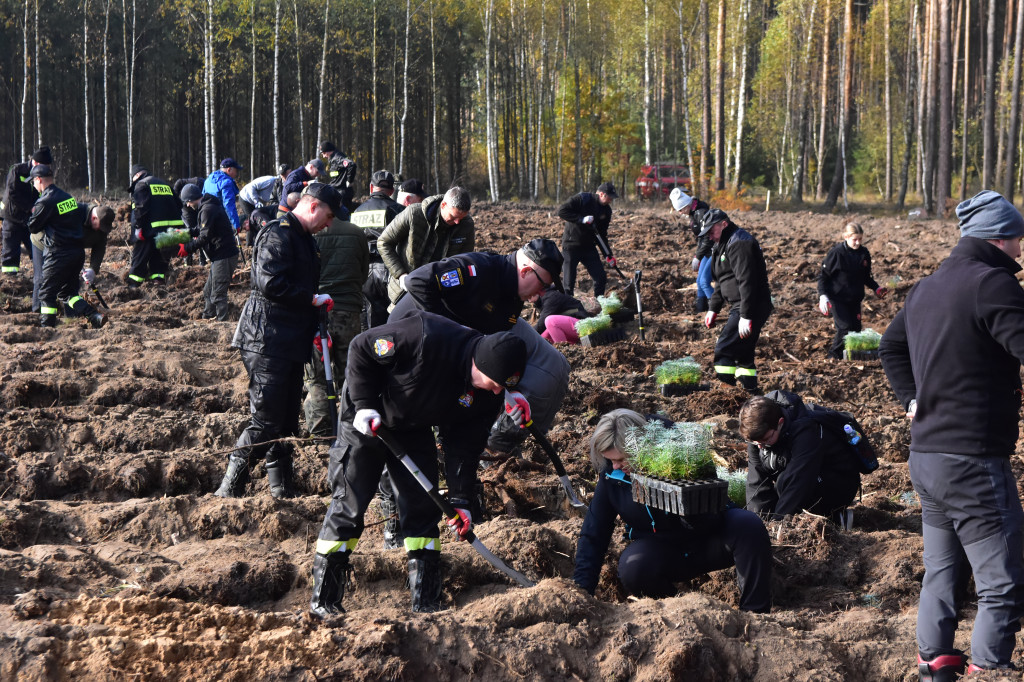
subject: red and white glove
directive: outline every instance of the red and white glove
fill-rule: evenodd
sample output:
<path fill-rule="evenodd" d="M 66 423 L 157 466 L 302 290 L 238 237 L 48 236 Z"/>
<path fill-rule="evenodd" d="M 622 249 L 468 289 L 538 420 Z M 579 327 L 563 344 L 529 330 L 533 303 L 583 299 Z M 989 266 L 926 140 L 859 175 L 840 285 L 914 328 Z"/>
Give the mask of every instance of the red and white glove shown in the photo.
<path fill-rule="evenodd" d="M 883 286 L 875 290 L 876 297 L 880 299 L 884 299 L 888 292 L 888 289 Z"/>
<path fill-rule="evenodd" d="M 606 262 L 613 267 L 617 267 L 617 262 L 616 258 L 610 256 L 606 258 Z"/>
<path fill-rule="evenodd" d="M 821 295 L 819 298 L 818 309 L 820 313 L 824 316 L 829 316 L 830 314 L 831 305 L 829 300 L 827 296 Z"/>
<path fill-rule="evenodd" d="M 319 330 L 314 337 L 313 343 L 321 357 L 322 358 L 324 354 L 323 345 L 323 341 Z M 333 340 L 329 333 L 327 336 L 327 344 L 328 350 L 333 349 Z"/>
<path fill-rule="evenodd" d="M 700 259 L 696 257 L 692 259 L 691 266 L 692 270 L 695 272 L 699 271 L 701 261 Z"/>
<path fill-rule="evenodd" d="M 752 321 L 748 319 L 741 317 L 739 321 L 738 330 L 740 338 L 746 338 L 751 335 L 752 329 Z"/>
<path fill-rule="evenodd" d="M 709 329 L 714 326 L 717 318 L 717 313 L 713 311 L 708 311 L 705 316 L 704 321 L 704 325 Z"/>
<path fill-rule="evenodd" d="M 135 232 L 136 239 L 140 241 L 144 240 L 142 228 L 137 228 Z"/>
<path fill-rule="evenodd" d="M 505 391 L 505 409 L 506 413 L 519 428 L 524 428 L 532 422 L 531 413 L 531 409 L 528 401 L 522 393 Z"/>
<path fill-rule="evenodd" d="M 590 215 L 589 216 L 585 216 L 580 222 L 585 225 L 589 225 L 593 223 L 594 221 L 594 216 Z"/>
<path fill-rule="evenodd" d="M 918 404 L 916 399 L 912 399 L 908 405 L 906 415 L 908 419 L 912 420 L 916 415 L 917 408 Z"/>
<path fill-rule="evenodd" d="M 369 437 L 374 437 L 378 428 L 381 426 L 381 415 L 377 410 L 364 408 L 357 411 L 353 420 L 353 426 L 362 434 Z"/>
<path fill-rule="evenodd" d="M 185 244 L 179 244 L 177 255 L 180 258 L 186 258 L 189 254 Z"/>
<path fill-rule="evenodd" d="M 95 279 L 95 271 L 90 268 L 82 269 L 81 276 L 83 280 L 87 285 L 91 285 Z"/>
<path fill-rule="evenodd" d="M 464 508 L 456 507 L 454 510 L 457 515 L 446 520 L 447 525 L 459 540 L 467 540 L 466 536 L 471 532 L 472 526 L 472 517 L 470 511 Z"/>
<path fill-rule="evenodd" d="M 319 307 L 326 305 L 328 313 L 332 310 L 334 305 L 333 298 L 327 294 L 316 294 L 312 300 L 312 306 Z"/>

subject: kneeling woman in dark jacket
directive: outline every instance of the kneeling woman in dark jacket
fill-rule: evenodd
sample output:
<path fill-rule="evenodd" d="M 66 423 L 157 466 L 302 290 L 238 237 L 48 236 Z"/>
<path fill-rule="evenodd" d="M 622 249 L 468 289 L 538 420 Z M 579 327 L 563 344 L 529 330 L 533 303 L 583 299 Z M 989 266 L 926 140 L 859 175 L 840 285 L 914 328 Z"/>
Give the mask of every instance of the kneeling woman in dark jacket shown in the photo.
<path fill-rule="evenodd" d="M 601 418 L 590 440 L 591 460 L 599 474 L 596 490 L 580 534 L 573 579 L 581 587 L 593 595 L 618 516 L 623 519 L 630 542 L 619 558 L 619 577 L 629 594 L 657 598 L 676 595 L 675 584 L 712 571 L 736 566 L 740 593 L 739 608 L 754 612 L 768 612 L 770 608 L 771 547 L 767 532 L 760 518 L 751 512 L 733 507 L 720 514 L 681 517 L 634 502 L 624 448 L 627 428 L 646 424 L 644 417 L 629 409 L 616 409 Z"/>

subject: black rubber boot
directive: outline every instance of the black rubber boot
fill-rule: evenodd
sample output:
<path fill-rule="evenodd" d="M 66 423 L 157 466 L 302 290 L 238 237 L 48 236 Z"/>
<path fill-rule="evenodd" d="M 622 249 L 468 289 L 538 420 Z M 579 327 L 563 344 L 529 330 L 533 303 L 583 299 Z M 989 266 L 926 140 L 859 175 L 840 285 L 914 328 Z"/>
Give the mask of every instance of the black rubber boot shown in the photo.
<path fill-rule="evenodd" d="M 270 491 L 271 496 L 276 499 L 289 499 L 297 496 L 292 486 L 293 477 L 292 461 L 290 456 L 273 462 L 268 460 L 265 464 Z"/>
<path fill-rule="evenodd" d="M 929 661 L 924 660 L 919 653 L 918 660 L 919 682 L 953 682 L 961 677 L 965 671 L 966 657 L 960 653 L 937 656 Z"/>
<path fill-rule="evenodd" d="M 745 375 L 743 376 L 738 376 L 737 380 L 740 386 L 752 396 L 761 395 L 761 392 L 758 386 L 758 379 L 756 375 L 754 376 Z"/>
<path fill-rule="evenodd" d="M 352 569 L 350 564 L 349 553 L 339 551 L 326 555 L 315 553 L 312 572 L 313 578 L 313 586 L 310 604 L 310 614 L 319 619 L 325 619 L 345 613 L 342 602 Z"/>
<path fill-rule="evenodd" d="M 234 456 L 229 457 L 228 467 L 220 486 L 214 493 L 216 496 L 225 498 L 242 497 L 244 493 L 250 477 L 248 463 L 246 459 Z"/>
<path fill-rule="evenodd" d="M 709 302 L 708 298 L 701 296 L 697 296 L 695 304 L 695 313 L 706 313 L 709 309 Z"/>
<path fill-rule="evenodd" d="M 413 611 L 423 613 L 435 612 L 441 610 L 440 598 L 442 584 L 440 551 L 434 550 L 416 550 L 409 553 L 408 569 Z"/>
<path fill-rule="evenodd" d="M 383 532 L 384 549 L 396 549 L 404 547 L 404 535 L 401 530 L 401 526 L 399 520 L 397 504 L 393 496 L 387 496 L 383 494 L 378 494 L 381 514 L 385 517 Z"/>
<path fill-rule="evenodd" d="M 106 324 L 107 320 L 107 315 L 97 312 L 89 316 L 89 322 L 93 328 L 97 329 L 102 328 Z"/>
<path fill-rule="evenodd" d="M 50 314 L 42 314 L 40 318 L 40 326 L 48 328 L 55 328 L 57 325 L 57 319 L 56 315 Z"/>

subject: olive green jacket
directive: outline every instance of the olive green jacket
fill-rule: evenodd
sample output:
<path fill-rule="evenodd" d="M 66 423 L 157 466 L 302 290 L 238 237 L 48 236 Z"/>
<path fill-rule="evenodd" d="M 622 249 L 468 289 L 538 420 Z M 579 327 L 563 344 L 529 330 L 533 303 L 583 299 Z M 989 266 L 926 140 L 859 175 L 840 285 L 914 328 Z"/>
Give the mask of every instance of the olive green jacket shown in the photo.
<path fill-rule="evenodd" d="M 348 222 L 335 218 L 329 226 L 315 235 L 319 247 L 321 262 L 319 285 L 319 293 L 329 294 L 334 299 L 334 309 L 358 313 L 362 307 L 362 287 L 368 276 L 369 264 L 369 251 L 364 230 Z"/>

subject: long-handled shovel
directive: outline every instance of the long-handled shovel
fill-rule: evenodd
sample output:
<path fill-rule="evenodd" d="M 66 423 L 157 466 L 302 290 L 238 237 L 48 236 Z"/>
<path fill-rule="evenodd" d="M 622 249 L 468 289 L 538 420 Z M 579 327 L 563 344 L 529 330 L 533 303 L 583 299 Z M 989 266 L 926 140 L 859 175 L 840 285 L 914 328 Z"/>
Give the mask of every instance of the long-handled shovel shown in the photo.
<path fill-rule="evenodd" d="M 440 494 L 432 483 L 420 472 L 419 468 L 415 463 L 403 450 L 394 435 L 381 426 L 376 432 L 377 437 L 385 444 L 385 457 L 389 467 L 404 465 L 420 484 L 428 495 L 441 510 L 444 516 L 450 520 L 458 517 L 454 508 L 448 500 Z M 511 568 L 489 550 L 471 530 L 463 536 L 479 554 L 493 566 L 523 587 L 533 587 L 535 583 L 519 572 Z"/>
<path fill-rule="evenodd" d="M 633 286 L 635 293 L 637 307 L 638 323 L 638 327 L 641 341 L 645 340 L 645 329 L 643 321 L 643 309 L 640 291 L 640 286 L 642 275 L 642 271 L 636 269 L 633 280 Z"/>
<path fill-rule="evenodd" d="M 321 345 L 323 349 L 323 361 L 331 427 L 331 435 L 337 435 L 338 410 L 336 392 L 334 383 L 333 370 L 328 341 L 328 311 L 326 305 L 321 305 L 319 311 L 319 326 L 321 341 Z"/>
<path fill-rule="evenodd" d="M 564 465 L 550 441 L 531 420 L 524 426 L 541 447 L 553 465 L 570 503 L 573 507 L 587 509 L 587 505 L 578 498 L 571 484 Z M 505 397 L 506 405 L 514 408 L 515 404 L 506 391 Z"/>

